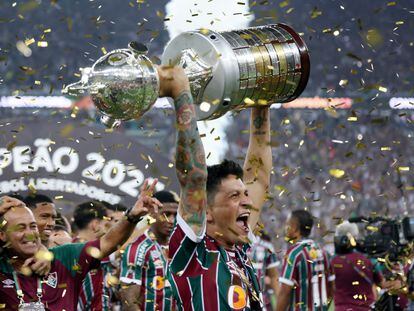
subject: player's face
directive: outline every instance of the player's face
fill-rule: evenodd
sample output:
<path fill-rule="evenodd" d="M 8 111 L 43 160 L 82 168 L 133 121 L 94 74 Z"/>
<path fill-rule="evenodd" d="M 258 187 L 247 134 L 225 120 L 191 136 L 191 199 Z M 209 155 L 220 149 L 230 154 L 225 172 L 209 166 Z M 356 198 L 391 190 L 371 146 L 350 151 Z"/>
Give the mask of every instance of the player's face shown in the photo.
<path fill-rule="evenodd" d="M 163 203 L 163 207 L 159 210 L 159 212 L 156 216 L 156 223 L 153 224 L 153 230 L 157 230 L 160 234 L 166 237 L 170 236 L 172 232 L 174 226 L 175 220 L 177 214 L 178 204 L 176 203 Z"/>
<path fill-rule="evenodd" d="M 13 253 L 23 258 L 27 258 L 35 255 L 39 248 L 40 244 L 39 234 L 36 221 L 31 210 L 26 207 L 15 207 L 4 214 L 4 219 L 6 222 L 4 229 L 0 233 L 1 240 L 6 243 L 12 252 Z"/>
<path fill-rule="evenodd" d="M 229 175 L 227 178 L 223 179 L 215 196 L 213 206 L 210 206 L 208 213 L 208 221 L 209 225 L 213 225 L 219 236 L 230 246 L 236 244 L 246 243 L 249 230 L 248 224 L 252 203 L 245 185 L 242 180 L 233 175 Z"/>
<path fill-rule="evenodd" d="M 299 228 L 298 227 L 298 223 L 296 219 L 292 217 L 289 217 L 286 223 L 285 230 L 285 236 L 286 240 L 291 241 L 293 241 L 297 239 L 298 237 Z"/>
<path fill-rule="evenodd" d="M 48 243 L 50 237 L 53 232 L 55 226 L 55 222 L 57 217 L 55 206 L 53 203 L 44 202 L 42 203 L 38 203 L 33 211 L 34 216 L 36 220 L 42 243 Z"/>

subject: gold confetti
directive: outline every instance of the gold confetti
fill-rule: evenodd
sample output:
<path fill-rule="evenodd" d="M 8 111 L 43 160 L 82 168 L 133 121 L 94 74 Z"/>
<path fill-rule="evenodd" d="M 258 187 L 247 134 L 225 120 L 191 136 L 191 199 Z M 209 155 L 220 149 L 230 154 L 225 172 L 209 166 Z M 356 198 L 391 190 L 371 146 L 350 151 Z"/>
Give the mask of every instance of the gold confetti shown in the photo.
<path fill-rule="evenodd" d="M 357 117 L 353 116 L 354 117 L 349 117 L 346 119 L 350 122 L 355 122 L 359 119 Z"/>
<path fill-rule="evenodd" d="M 156 222 L 156 221 L 157 220 L 149 215 L 147 215 L 147 221 L 148 225 L 151 225 Z"/>
<path fill-rule="evenodd" d="M 342 86 L 346 86 L 348 84 L 348 80 L 346 79 L 342 79 L 344 80 L 340 80 L 339 85 Z"/>
<path fill-rule="evenodd" d="M 107 284 L 110 286 L 116 286 L 120 283 L 119 279 L 115 276 L 113 275 L 109 275 L 107 278 Z"/>
<path fill-rule="evenodd" d="M 369 29 L 366 34 L 366 37 L 367 43 L 371 45 L 372 46 L 376 47 L 382 44 L 384 40 L 379 30 L 375 29 Z"/>
<path fill-rule="evenodd" d="M 48 47 L 48 42 L 46 41 L 38 41 L 37 44 L 38 47 Z"/>
<path fill-rule="evenodd" d="M 410 167 L 398 167 L 398 171 L 402 172 L 405 171 L 410 171 Z"/>
<path fill-rule="evenodd" d="M 94 247 L 88 247 L 86 251 L 87 251 L 87 252 L 91 257 L 99 259 L 101 256 L 101 252 L 98 248 Z"/>
<path fill-rule="evenodd" d="M 386 93 L 388 90 L 386 87 L 380 86 L 379 85 L 378 90 L 381 92 Z"/>
<path fill-rule="evenodd" d="M 35 254 L 35 258 L 39 260 L 50 261 L 52 261 L 54 257 L 53 253 L 45 250 L 40 250 Z"/>
<path fill-rule="evenodd" d="M 345 174 L 345 171 L 340 169 L 330 169 L 329 172 L 330 175 L 334 177 L 340 179 L 338 178 L 342 178 Z"/>
<path fill-rule="evenodd" d="M 102 46 L 101 50 L 104 55 L 107 54 L 107 51 L 104 46 L 103 48 Z"/>
<path fill-rule="evenodd" d="M 253 100 L 247 97 L 244 99 L 244 103 L 248 105 L 254 105 L 255 103 Z"/>
<path fill-rule="evenodd" d="M 20 270 L 20 273 L 26 276 L 30 276 L 32 274 L 32 270 L 28 267 L 27 266 L 23 266 Z"/>
<path fill-rule="evenodd" d="M 34 43 L 35 41 L 35 39 L 33 38 L 29 38 L 31 39 L 26 39 L 24 42 L 25 45 L 28 46 Z"/>

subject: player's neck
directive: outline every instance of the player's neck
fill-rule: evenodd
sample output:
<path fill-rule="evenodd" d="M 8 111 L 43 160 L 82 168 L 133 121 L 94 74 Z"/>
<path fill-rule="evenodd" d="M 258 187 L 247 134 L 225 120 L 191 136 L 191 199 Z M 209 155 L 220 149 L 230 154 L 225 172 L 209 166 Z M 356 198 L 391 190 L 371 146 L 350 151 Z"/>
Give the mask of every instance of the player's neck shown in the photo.
<path fill-rule="evenodd" d="M 223 234 L 222 234 L 217 230 L 216 230 L 211 226 L 207 226 L 207 235 L 215 239 L 216 242 L 222 247 L 227 250 L 234 250 L 235 248 L 235 244 L 230 242 L 223 238 Z"/>
<path fill-rule="evenodd" d="M 20 271 L 23 266 L 25 262 L 29 257 L 24 257 L 15 253 L 11 251 L 12 252 L 8 252 L 9 263 L 13 266 L 14 270 Z"/>
<path fill-rule="evenodd" d="M 158 244 L 163 245 L 169 244 L 168 243 L 168 238 L 170 237 L 161 234 L 158 232 L 151 230 L 153 233 Z"/>

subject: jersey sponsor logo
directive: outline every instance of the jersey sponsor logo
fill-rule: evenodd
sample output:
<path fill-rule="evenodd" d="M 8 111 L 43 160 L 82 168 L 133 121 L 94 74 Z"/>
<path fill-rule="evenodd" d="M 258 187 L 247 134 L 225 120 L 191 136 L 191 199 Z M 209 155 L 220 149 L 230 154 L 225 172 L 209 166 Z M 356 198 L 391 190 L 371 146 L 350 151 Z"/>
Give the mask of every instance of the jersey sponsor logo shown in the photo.
<path fill-rule="evenodd" d="M 143 264 L 145 260 L 145 256 L 147 248 L 149 244 L 149 242 L 145 242 L 139 247 L 137 256 L 136 265 L 140 265 L 139 266 L 143 265 Z"/>
<path fill-rule="evenodd" d="M 2 281 L 3 285 L 3 288 L 14 288 L 14 281 L 10 279 L 7 279 Z"/>
<path fill-rule="evenodd" d="M 54 273 L 49 273 L 45 279 L 45 283 L 49 286 L 53 288 L 56 288 L 58 283 L 57 274 L 57 272 L 52 272 Z"/>
<path fill-rule="evenodd" d="M 152 284 L 154 289 L 157 290 L 162 290 L 165 286 L 165 281 L 164 277 L 160 276 L 155 276 L 153 279 L 153 284 Z"/>
<path fill-rule="evenodd" d="M 235 310 L 240 310 L 244 309 L 247 305 L 247 295 L 245 290 L 240 286 L 236 285 L 231 285 L 228 291 L 228 303 L 231 308 Z"/>

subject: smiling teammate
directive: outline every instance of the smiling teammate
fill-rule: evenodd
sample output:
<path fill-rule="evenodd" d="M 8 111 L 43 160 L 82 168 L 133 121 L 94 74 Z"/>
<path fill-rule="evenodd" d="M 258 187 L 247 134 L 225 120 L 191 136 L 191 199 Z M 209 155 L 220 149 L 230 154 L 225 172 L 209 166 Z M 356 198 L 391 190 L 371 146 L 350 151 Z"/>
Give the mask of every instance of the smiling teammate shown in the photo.
<path fill-rule="evenodd" d="M 35 194 L 27 196 L 24 200 L 24 204 L 31 209 L 36 220 L 42 244 L 48 247 L 49 239 L 52 234 L 54 229 L 57 216 L 57 212 L 53 200 L 47 196 L 42 194 Z"/>
<path fill-rule="evenodd" d="M 3 310 L 49 310 L 54 311 L 71 310 L 75 311 L 82 282 L 88 272 L 101 264 L 99 258 L 106 257 L 125 241 L 133 231 L 139 219 L 153 209 L 157 209 L 160 203 L 145 193 L 140 195 L 134 207 L 127 213 L 125 218 L 120 221 L 99 239 L 86 243 L 67 244 L 49 250 L 53 255 L 50 272 L 44 279 L 34 274 L 28 275 L 23 269 L 26 260 L 38 254 L 41 245 L 37 225 L 32 212 L 21 201 L 6 197 L 0 197 L 0 240 L 8 245 L 0 265 L 0 284 L 5 284 L 0 289 L 0 304 Z M 150 188 L 155 188 L 155 181 Z"/>

